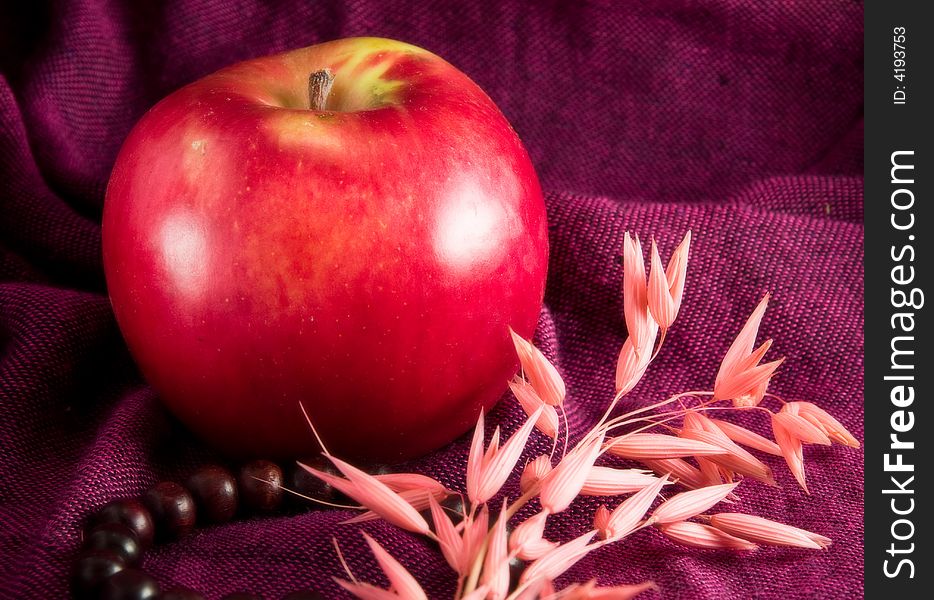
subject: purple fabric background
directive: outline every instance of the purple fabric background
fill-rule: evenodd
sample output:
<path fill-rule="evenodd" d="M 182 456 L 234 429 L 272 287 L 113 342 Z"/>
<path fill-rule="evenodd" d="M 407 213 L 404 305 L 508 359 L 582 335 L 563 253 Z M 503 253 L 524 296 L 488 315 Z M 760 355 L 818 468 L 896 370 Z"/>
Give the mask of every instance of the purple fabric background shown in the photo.
<path fill-rule="evenodd" d="M 764 290 L 775 294 L 761 331 L 777 340 L 770 356 L 788 356 L 772 391 L 816 401 L 862 437 L 862 6 L 856 2 L 741 3 L 729 0 L 560 3 L 477 2 L 468 7 L 452 2 L 288 2 L 171 0 L 163 3 L 80 0 L 4 4 L 0 11 L 0 509 L 0 599 L 65 597 L 67 567 L 78 544 L 80 519 L 107 500 L 139 493 L 161 478 L 181 476 L 212 456 L 165 414 L 131 365 L 109 309 L 100 262 L 99 218 L 109 170 L 124 136 L 146 109 L 172 90 L 231 62 L 344 36 L 381 35 L 410 41 L 442 55 L 477 81 L 497 102 L 526 143 L 547 194 L 552 248 L 549 282 L 537 339 L 569 380 L 568 410 L 576 433 L 596 418 L 612 393 L 614 359 L 626 333 L 621 314 L 619 250 L 625 229 L 658 239 L 666 257 L 688 227 L 695 232 L 684 308 L 663 352 L 628 402 L 650 402 L 677 390 L 710 388 L 719 359 Z M 835 539 L 828 552 L 768 549 L 744 556 L 679 548 L 651 530 L 596 553 L 569 572 L 576 579 L 597 576 L 603 584 L 656 580 L 667 598 L 850 598 L 862 596 L 862 452 L 836 447 L 805 450 L 812 496 L 803 495 L 778 460 L 780 491 L 746 482 L 737 509 L 784 520 Z M 249 588 L 273 598 L 299 586 L 315 586 L 337 597 L 331 576 L 341 574 L 329 540 L 337 534 L 353 568 L 367 581 L 384 582 L 356 532 L 338 525 L 345 512 L 312 511 L 299 515 L 238 522 L 210 529 L 148 553 L 145 566 L 161 580 L 200 588 L 212 597 Z M 430 545 L 380 522 L 366 527 L 418 576 L 433 597 L 446 597 L 454 580 Z M 411 466 L 460 488 L 468 440 L 462 439 Z M 584 530 L 597 503 L 583 502 L 558 519 L 549 535 L 565 538 Z M 492 418 L 511 430 L 520 415 L 513 403 L 502 403 Z"/>

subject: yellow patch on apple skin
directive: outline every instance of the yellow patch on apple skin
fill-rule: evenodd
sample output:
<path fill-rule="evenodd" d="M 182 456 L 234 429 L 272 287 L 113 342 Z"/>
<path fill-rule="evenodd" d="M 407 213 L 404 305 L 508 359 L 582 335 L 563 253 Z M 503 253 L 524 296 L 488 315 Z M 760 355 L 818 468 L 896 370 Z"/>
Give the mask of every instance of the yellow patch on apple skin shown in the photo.
<path fill-rule="evenodd" d="M 401 98 L 397 93 L 409 85 L 406 81 L 387 78 L 386 73 L 405 55 L 398 51 L 379 50 L 374 52 L 354 54 L 336 63 L 334 69 L 334 85 L 327 105 L 330 110 L 348 112 L 371 110 L 393 105 L 401 105 Z"/>
<path fill-rule="evenodd" d="M 296 51 L 289 57 L 290 70 L 295 74 L 294 83 L 290 83 L 290 94 L 294 100 L 302 98 L 301 107 L 307 106 L 307 84 L 309 75 L 317 70 L 328 69 L 334 74 L 334 82 L 327 106 L 329 110 L 340 112 L 351 112 L 377 109 L 386 106 L 401 104 L 402 99 L 397 93 L 412 82 L 388 78 L 386 74 L 400 59 L 431 54 L 421 48 L 400 42 L 379 38 L 368 37 L 343 40 Z M 293 101 L 287 105 L 295 109 L 297 103 Z"/>
<path fill-rule="evenodd" d="M 426 63 L 445 63 L 427 50 L 405 43 L 376 37 L 362 37 L 339 40 L 296 50 L 280 55 L 260 58 L 236 64 L 208 77 L 215 83 L 230 87 L 268 106 L 298 110 L 309 109 L 308 81 L 310 74 L 328 68 L 336 77 L 328 106 L 330 110 L 348 112 L 374 109 L 391 105 L 400 106 L 402 99 L 399 92 L 415 82 L 391 79 L 385 74 L 402 59 L 426 59 Z"/>
<path fill-rule="evenodd" d="M 383 57 L 381 61 L 374 66 L 363 68 L 352 87 L 363 95 L 369 94 L 371 106 L 381 106 L 394 103 L 396 91 L 405 86 L 406 82 L 398 80 L 386 79 L 384 74 L 398 61 L 398 54 Z"/>
<path fill-rule="evenodd" d="M 279 147 L 285 149 L 301 148 L 313 152 L 318 156 L 331 154 L 336 155 L 347 149 L 341 139 L 342 132 L 339 128 L 341 117 L 330 113 L 317 113 L 310 111 L 283 111 L 270 120 L 265 127 L 267 135 L 273 139 L 277 139 Z M 321 115 L 331 115 L 330 119 L 321 119 Z"/>
<path fill-rule="evenodd" d="M 405 113 L 400 93 L 410 85 L 409 81 L 387 78 L 386 74 L 402 58 L 413 53 L 409 50 L 399 51 L 397 43 L 368 37 L 366 43 L 372 47 L 373 52 L 357 51 L 340 56 L 328 67 L 334 73 L 334 84 L 326 104 L 328 111 L 315 111 L 288 105 L 289 110 L 284 110 L 268 118 L 267 134 L 278 140 L 280 147 L 287 148 L 299 147 L 323 153 L 337 153 L 347 150 L 342 140 L 354 138 L 350 131 L 356 122 L 352 113 L 373 110 L 391 106 Z M 303 85 L 307 86 L 307 74 Z"/>
<path fill-rule="evenodd" d="M 346 40 L 350 45 L 364 48 L 371 53 L 386 50 L 416 54 L 428 54 L 428 51 L 417 46 L 396 40 L 386 38 L 374 37 L 359 37 Z"/>

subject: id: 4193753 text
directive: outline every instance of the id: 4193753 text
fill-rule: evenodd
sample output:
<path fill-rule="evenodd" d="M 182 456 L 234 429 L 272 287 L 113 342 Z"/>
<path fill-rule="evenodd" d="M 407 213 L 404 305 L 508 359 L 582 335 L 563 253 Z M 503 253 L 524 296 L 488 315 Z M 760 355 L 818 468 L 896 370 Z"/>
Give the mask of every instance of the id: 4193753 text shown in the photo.
<path fill-rule="evenodd" d="M 906 70 L 907 34 L 905 26 L 893 27 L 893 76 L 897 83 L 893 95 L 893 104 L 902 105 L 906 104 L 907 100 L 907 72 Z"/>

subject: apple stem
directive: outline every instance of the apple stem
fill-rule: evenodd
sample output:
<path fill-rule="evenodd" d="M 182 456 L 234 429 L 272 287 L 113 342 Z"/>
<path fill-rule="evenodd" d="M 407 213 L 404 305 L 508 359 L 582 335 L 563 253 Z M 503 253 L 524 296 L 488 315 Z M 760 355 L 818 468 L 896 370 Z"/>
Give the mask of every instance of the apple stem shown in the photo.
<path fill-rule="evenodd" d="M 326 103 L 334 82 L 334 76 L 328 68 L 311 73 L 309 77 L 309 108 L 312 110 L 321 111 L 326 110 Z"/>

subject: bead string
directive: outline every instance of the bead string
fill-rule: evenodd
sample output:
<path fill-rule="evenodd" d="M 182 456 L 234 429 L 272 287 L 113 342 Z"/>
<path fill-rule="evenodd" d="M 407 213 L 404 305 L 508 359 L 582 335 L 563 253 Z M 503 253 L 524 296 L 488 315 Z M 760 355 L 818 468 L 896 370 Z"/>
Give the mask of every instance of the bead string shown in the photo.
<path fill-rule="evenodd" d="M 83 534 L 82 548 L 73 565 L 71 587 L 74 598 L 90 600 L 206 600 L 204 595 L 188 588 L 174 587 L 163 589 L 157 580 L 140 568 L 143 554 L 154 542 L 178 539 L 191 533 L 196 525 L 219 524 L 231 520 L 239 511 L 257 514 L 271 514 L 285 503 L 284 492 L 286 488 L 315 499 L 333 501 L 336 492 L 297 466 L 289 469 L 289 485 L 285 486 L 283 469 L 275 463 L 264 460 L 255 460 L 243 465 L 236 476 L 229 470 L 217 465 L 207 465 L 196 470 L 183 485 L 170 481 L 159 482 L 140 497 L 115 500 L 105 505 L 89 516 Z M 289 592 L 281 600 L 320 600 L 325 597 L 313 589 Z M 235 592 L 224 596 L 221 600 L 263 600 L 262 596 L 252 592 Z M 294 508 L 303 505 L 293 501 Z"/>

